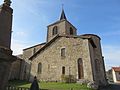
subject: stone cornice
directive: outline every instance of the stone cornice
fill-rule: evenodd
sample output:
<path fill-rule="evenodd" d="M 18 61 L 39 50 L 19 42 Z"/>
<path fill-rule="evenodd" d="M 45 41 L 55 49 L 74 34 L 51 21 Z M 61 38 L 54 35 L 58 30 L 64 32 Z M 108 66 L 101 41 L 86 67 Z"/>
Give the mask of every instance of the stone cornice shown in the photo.
<path fill-rule="evenodd" d="M 10 7 L 4 4 L 2 4 L 1 6 L 0 4 L 0 9 L 4 10 L 12 14 L 13 13 L 13 9 Z"/>

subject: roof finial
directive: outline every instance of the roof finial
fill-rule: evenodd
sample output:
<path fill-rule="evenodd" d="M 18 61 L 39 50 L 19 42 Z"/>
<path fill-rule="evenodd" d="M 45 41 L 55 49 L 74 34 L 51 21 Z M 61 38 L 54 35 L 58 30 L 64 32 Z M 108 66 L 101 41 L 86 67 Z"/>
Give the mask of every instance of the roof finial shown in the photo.
<path fill-rule="evenodd" d="M 60 20 L 64 20 L 63 19 L 67 20 L 67 19 L 64 12 L 64 4 L 62 4 L 62 11 L 61 15 Z"/>
<path fill-rule="evenodd" d="M 8 6 L 12 5 L 11 4 L 11 0 L 4 0 L 4 4 Z"/>
<path fill-rule="evenodd" d="M 62 4 L 62 11 L 64 8 L 64 4 Z"/>

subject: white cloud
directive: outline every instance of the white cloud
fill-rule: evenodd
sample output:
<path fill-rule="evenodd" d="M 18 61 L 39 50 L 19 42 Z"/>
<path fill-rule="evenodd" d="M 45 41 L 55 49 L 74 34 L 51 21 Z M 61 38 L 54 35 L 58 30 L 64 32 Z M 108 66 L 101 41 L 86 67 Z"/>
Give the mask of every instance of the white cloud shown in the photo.
<path fill-rule="evenodd" d="M 11 48 L 13 51 L 13 55 L 15 55 L 22 54 L 22 50 L 27 46 L 21 42 L 16 40 L 12 40 L 11 44 Z"/>
<path fill-rule="evenodd" d="M 27 40 L 29 36 L 29 33 L 25 32 L 24 33 L 24 29 L 23 31 L 17 31 L 13 33 L 11 43 L 11 48 L 13 51 L 13 55 L 17 55 L 22 54 L 23 49 L 24 49 L 31 46 L 33 43 L 34 42 L 30 42 Z"/>
<path fill-rule="evenodd" d="M 15 32 L 16 36 L 21 37 L 26 37 L 27 35 L 27 33 L 22 31 L 17 32 L 16 33 Z"/>
<path fill-rule="evenodd" d="M 27 47 L 29 43 L 26 43 L 26 39 L 27 39 L 29 33 L 26 32 L 22 29 L 20 32 L 18 28 L 16 28 L 14 29 L 19 31 L 14 31 L 12 35 L 11 46 L 12 51 L 13 49 L 13 55 L 23 54 L 22 53 L 23 49 Z"/>

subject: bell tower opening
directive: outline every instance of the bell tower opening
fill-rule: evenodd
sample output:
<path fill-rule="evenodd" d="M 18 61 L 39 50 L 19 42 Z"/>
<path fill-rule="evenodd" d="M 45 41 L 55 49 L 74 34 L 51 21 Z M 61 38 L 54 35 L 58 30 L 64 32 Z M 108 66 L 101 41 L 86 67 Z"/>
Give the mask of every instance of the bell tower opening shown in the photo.
<path fill-rule="evenodd" d="M 57 34 L 58 32 L 58 28 L 59 27 L 55 26 L 53 28 L 52 34 L 53 36 Z"/>
<path fill-rule="evenodd" d="M 56 35 L 66 35 L 64 36 L 68 35 L 66 36 L 71 35 L 76 35 L 76 33 L 77 29 L 68 21 L 63 8 L 62 9 L 62 13 L 61 11 L 60 19 L 54 23 L 47 26 L 47 42 L 48 42 L 53 39 Z"/>
<path fill-rule="evenodd" d="M 73 35 L 73 30 L 70 26 L 70 35 Z"/>

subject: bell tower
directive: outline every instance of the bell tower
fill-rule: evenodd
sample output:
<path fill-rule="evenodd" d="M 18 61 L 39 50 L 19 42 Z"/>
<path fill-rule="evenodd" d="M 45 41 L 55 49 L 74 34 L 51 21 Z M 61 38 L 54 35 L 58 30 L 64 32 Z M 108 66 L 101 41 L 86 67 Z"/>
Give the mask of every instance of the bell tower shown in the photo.
<path fill-rule="evenodd" d="M 62 9 L 62 13 L 61 11 L 60 19 L 56 22 L 52 24 L 48 25 L 47 30 L 47 42 L 54 38 L 56 35 L 67 35 L 65 36 L 72 35 L 76 35 L 77 33 L 76 34 L 77 29 L 68 21 L 63 8 Z"/>

